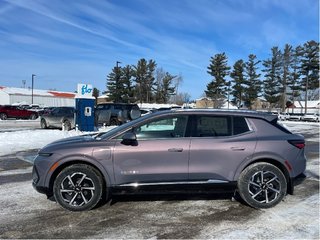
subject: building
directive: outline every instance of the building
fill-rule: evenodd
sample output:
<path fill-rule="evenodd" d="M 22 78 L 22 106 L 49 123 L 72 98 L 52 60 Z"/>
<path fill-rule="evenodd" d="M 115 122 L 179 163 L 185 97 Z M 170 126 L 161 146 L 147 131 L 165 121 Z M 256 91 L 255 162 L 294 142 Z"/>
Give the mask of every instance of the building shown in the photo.
<path fill-rule="evenodd" d="M 287 111 L 290 113 L 304 113 L 305 111 L 305 101 L 294 101 L 294 104 L 289 107 L 291 108 Z M 320 100 L 316 100 L 312 101 L 307 101 L 307 113 L 319 113 L 320 107 Z"/>
<path fill-rule="evenodd" d="M 214 108 L 214 101 L 210 98 L 206 97 L 202 97 L 202 98 L 196 100 L 195 108 Z M 234 106 L 230 101 L 228 105 L 228 101 L 222 101 L 221 104 L 220 108 L 223 109 L 239 109 L 235 106 Z"/>
<path fill-rule="evenodd" d="M 71 106 L 75 106 L 75 99 L 76 93 L 45 90 L 33 89 L 33 96 L 31 88 L 22 88 L 6 87 L 0 86 L 0 105 L 25 104 L 31 104 L 33 98 L 33 104 L 37 104 L 43 107 L 48 106 L 46 107 Z"/>

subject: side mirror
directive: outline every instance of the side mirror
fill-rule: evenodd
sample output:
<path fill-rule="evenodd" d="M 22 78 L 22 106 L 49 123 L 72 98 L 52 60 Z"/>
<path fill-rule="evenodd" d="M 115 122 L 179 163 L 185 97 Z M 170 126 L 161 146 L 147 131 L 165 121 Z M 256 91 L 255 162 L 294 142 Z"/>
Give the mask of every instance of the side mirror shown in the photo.
<path fill-rule="evenodd" d="M 136 136 L 136 134 L 132 132 L 127 132 L 129 133 L 125 133 L 122 138 L 122 142 L 121 143 L 125 145 L 137 146 L 138 144 Z"/>

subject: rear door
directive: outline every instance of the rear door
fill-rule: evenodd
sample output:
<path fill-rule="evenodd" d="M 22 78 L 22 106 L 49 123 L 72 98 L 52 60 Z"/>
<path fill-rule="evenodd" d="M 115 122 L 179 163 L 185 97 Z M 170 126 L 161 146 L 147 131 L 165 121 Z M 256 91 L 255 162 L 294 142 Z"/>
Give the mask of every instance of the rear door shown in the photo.
<path fill-rule="evenodd" d="M 194 117 L 193 124 L 194 127 L 191 140 L 189 170 L 189 180 L 195 180 L 232 181 L 237 167 L 247 158 L 251 156 L 254 152 L 256 144 L 256 138 L 254 133 L 250 128 L 245 118 L 241 117 L 226 116 L 202 115 Z"/>

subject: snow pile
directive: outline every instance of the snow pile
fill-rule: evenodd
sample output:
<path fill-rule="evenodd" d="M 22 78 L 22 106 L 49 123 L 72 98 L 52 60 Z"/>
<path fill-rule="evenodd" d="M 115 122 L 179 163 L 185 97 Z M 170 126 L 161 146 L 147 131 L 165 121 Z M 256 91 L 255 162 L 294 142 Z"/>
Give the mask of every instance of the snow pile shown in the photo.
<path fill-rule="evenodd" d="M 35 129 L 31 130 L 26 130 L 11 132 L 0 132 L 0 156 L 11 154 L 21 151 L 36 149 L 39 149 L 52 142 L 61 139 L 86 134 L 89 132 L 83 132 L 74 130 L 70 131 L 65 131 L 49 129 L 45 130 L 39 129 Z M 114 127 L 103 128 L 99 129 L 99 133 L 100 132 L 108 131 Z"/>

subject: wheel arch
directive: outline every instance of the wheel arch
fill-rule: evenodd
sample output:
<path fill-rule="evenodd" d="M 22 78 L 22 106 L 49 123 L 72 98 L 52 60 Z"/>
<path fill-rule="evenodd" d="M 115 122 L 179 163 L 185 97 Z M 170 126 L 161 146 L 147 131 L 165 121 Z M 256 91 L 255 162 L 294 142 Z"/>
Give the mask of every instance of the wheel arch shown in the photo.
<path fill-rule="evenodd" d="M 263 162 L 271 164 L 275 166 L 281 170 L 285 177 L 287 182 L 287 193 L 289 194 L 293 194 L 294 188 L 292 180 L 288 171 L 288 170 L 284 164 L 277 160 L 270 158 L 262 158 L 258 159 L 255 159 L 255 160 L 248 163 L 239 171 L 236 174 L 236 178 L 237 180 L 242 171 L 248 167 L 249 166 L 256 163 Z"/>
<path fill-rule="evenodd" d="M 92 167 L 96 170 L 101 174 L 102 178 L 105 188 L 109 188 L 110 186 L 110 179 L 108 173 L 104 170 L 102 166 L 100 166 L 96 165 L 91 162 L 86 161 L 78 159 L 74 159 L 76 160 L 72 160 L 64 162 L 56 168 L 50 176 L 49 183 L 49 194 L 47 195 L 52 196 L 53 194 L 53 185 L 55 180 L 60 172 L 64 169 L 72 165 L 78 164 L 82 164 L 87 165 Z"/>

